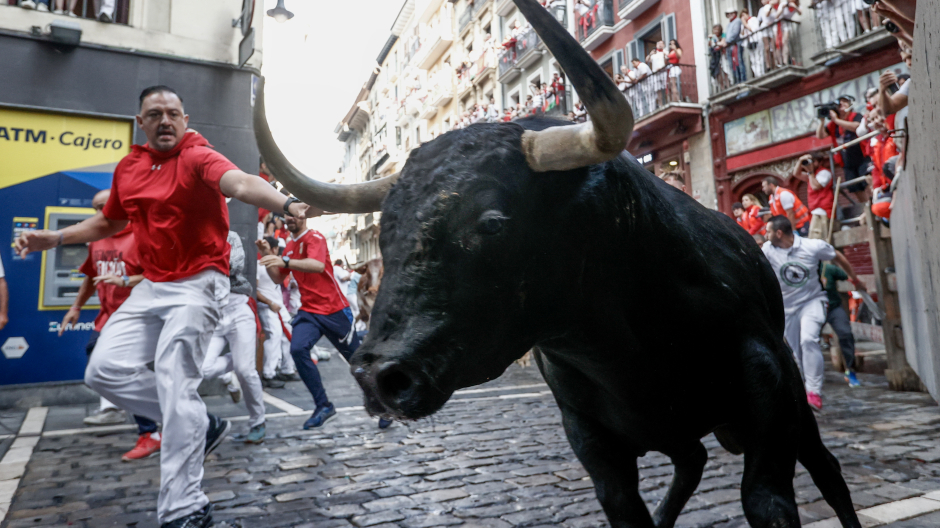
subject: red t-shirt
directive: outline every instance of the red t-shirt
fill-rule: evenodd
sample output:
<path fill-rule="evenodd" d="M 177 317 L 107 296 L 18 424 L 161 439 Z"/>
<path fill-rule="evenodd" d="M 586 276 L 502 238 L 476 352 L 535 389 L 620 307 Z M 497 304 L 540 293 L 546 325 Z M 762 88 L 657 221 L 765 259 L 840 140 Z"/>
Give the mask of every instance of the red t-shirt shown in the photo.
<path fill-rule="evenodd" d="M 204 137 L 195 132 L 187 132 L 177 146 L 169 152 L 158 152 L 146 146 L 133 145 L 132 152 L 119 162 L 114 173 L 110 198 L 103 210 L 104 216 L 112 220 L 130 220 L 138 246 L 143 275 L 153 282 L 168 282 L 187 278 L 207 269 L 214 269 L 229 275 L 229 246 L 227 242 L 229 227 L 228 207 L 219 186 L 223 173 L 238 168 L 210 146 Z"/>
<path fill-rule="evenodd" d="M 313 230 L 307 230 L 297 239 L 289 238 L 283 255 L 289 257 L 293 260 L 312 259 L 322 262 L 325 266 L 325 271 L 317 273 L 292 272 L 300 290 L 301 298 L 301 305 L 300 310 L 313 314 L 328 315 L 338 312 L 349 306 L 348 302 L 339 284 L 334 276 L 326 241 L 322 234 Z M 281 276 L 286 276 L 288 270 L 281 268 Z"/>
<path fill-rule="evenodd" d="M 111 237 L 89 244 L 87 259 L 80 268 L 81 272 L 92 279 L 104 275 L 129 276 L 141 274 L 140 266 L 134 236 L 130 225 L 122 231 Z M 100 332 L 109 318 L 130 295 L 132 289 L 113 285 L 103 282 L 99 282 L 96 288 L 101 308 L 95 320 L 95 331 Z"/>
<path fill-rule="evenodd" d="M 760 233 L 763 234 L 765 223 L 760 216 L 759 212 L 761 208 L 757 205 L 752 205 L 745 213 L 748 217 L 748 232 L 752 235 Z"/>

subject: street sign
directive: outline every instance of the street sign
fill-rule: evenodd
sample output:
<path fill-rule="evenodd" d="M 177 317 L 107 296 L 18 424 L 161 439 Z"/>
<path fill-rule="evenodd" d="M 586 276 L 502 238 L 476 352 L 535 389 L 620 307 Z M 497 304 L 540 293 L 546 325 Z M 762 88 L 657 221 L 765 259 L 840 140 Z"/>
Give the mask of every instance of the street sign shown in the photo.
<path fill-rule="evenodd" d="M 240 27 L 243 36 L 247 36 L 251 28 L 253 17 L 255 4 L 255 0 L 244 0 L 239 18 L 234 19 L 232 23 L 233 27 Z"/>
<path fill-rule="evenodd" d="M 244 66 L 254 53 L 255 49 L 254 45 L 255 37 L 254 29 L 250 28 L 246 36 L 242 40 L 239 45 L 239 67 L 244 67 Z"/>

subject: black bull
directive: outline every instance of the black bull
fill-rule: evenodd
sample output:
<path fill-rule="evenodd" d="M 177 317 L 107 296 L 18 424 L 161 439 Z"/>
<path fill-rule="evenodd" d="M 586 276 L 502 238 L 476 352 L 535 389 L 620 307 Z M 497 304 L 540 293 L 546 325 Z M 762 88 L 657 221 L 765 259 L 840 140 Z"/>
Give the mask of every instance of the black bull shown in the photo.
<path fill-rule="evenodd" d="M 518 147 L 523 129 L 557 124 L 533 120 L 514 125 L 478 125 L 444 135 L 414 151 L 383 206 L 381 244 L 385 270 L 367 338 L 352 360 L 352 370 L 364 389 L 368 411 L 401 420 L 421 418 L 438 410 L 455 390 L 493 379 L 534 345 L 536 361 L 559 406 L 570 443 L 592 479 L 612 526 L 671 526 L 699 482 L 708 454 L 699 439 L 713 431 L 728 449 L 746 455 L 741 499 L 752 526 L 800 526 L 792 486 L 796 459 L 800 460 L 846 526 L 859 526 L 837 461 L 823 446 L 792 355 L 783 338 L 784 317 L 780 289 L 768 262 L 748 234 L 727 217 L 713 212 L 656 178 L 627 156 L 597 166 L 563 173 L 531 173 Z M 636 458 L 651 450 L 665 453 L 675 464 L 675 480 L 651 519 L 639 494 Z"/>
<path fill-rule="evenodd" d="M 800 525 L 792 484 L 796 460 L 800 460 L 845 527 L 860 527 L 838 463 L 823 445 L 795 363 L 783 338 L 784 322 L 781 293 L 771 267 L 751 238 L 728 217 L 710 211 L 641 168 L 629 155 L 620 154 L 632 130 L 633 114 L 611 79 L 535 0 L 514 0 L 562 66 L 593 119 L 587 125 L 571 125 L 541 118 L 502 124 L 479 124 L 443 135 L 411 152 L 400 176 L 347 187 L 317 183 L 301 175 L 277 149 L 263 116 L 263 84 L 254 116 L 259 147 L 274 175 L 303 200 L 334 212 L 364 212 L 382 204 L 380 246 L 385 268 L 366 340 L 350 362 L 371 413 L 402 420 L 426 417 L 441 408 L 455 390 L 494 379 L 530 348 L 558 404 L 572 448 L 591 476 L 599 499 L 613 527 L 671 527 L 700 480 L 707 455 L 700 439 L 713 431 L 727 450 L 745 455 L 741 504 L 752 527 L 794 528 Z M 639 493 L 636 459 L 651 450 L 669 455 L 675 466 L 673 483 L 651 517 Z"/>

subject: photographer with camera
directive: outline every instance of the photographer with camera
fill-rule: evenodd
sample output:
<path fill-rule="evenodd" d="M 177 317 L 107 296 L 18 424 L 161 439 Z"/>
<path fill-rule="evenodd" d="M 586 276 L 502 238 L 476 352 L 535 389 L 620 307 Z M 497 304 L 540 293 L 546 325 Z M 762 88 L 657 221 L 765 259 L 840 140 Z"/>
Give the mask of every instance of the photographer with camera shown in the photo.
<path fill-rule="evenodd" d="M 856 113 L 852 108 L 855 99 L 851 95 L 841 94 L 837 102 L 824 103 L 816 105 L 819 122 L 815 135 L 819 139 L 831 138 L 834 147 L 857 139 L 856 131 L 862 119 L 861 114 Z M 866 175 L 870 172 L 870 159 L 864 154 L 860 145 L 855 144 L 835 154 L 834 158 L 835 164 L 843 167 L 844 173 L 844 181 L 848 182 Z M 854 194 L 861 203 L 868 200 L 867 190 L 868 184 L 867 180 L 848 185 L 843 188 Z"/>
<path fill-rule="evenodd" d="M 807 196 L 808 207 L 811 217 L 808 234 L 808 238 L 815 239 L 826 239 L 828 234 L 830 217 L 832 212 L 834 198 L 833 181 L 833 175 L 828 169 L 828 157 L 822 151 L 800 157 L 792 172 L 792 176 L 798 178 L 805 177 L 808 183 Z"/>

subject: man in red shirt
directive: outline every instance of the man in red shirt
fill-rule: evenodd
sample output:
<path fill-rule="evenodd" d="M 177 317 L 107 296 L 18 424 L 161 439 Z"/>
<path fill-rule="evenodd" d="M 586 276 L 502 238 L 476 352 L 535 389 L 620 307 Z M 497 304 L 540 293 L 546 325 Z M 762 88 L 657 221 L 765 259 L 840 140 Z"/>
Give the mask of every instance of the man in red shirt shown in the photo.
<path fill-rule="evenodd" d="M 296 215 L 308 207 L 279 193 L 261 178 L 243 172 L 211 147 L 204 137 L 189 128 L 181 97 L 168 86 L 153 86 L 141 92 L 137 123 L 147 137 L 146 145 L 136 145 L 115 169 L 111 195 L 101 214 L 59 231 L 40 230 L 22 234 L 15 244 L 20 256 L 66 244 L 90 242 L 114 235 L 130 224 L 136 239 L 144 279 L 106 323 L 84 378 L 88 385 L 120 407 L 163 424 L 161 455 L 161 482 L 156 514 L 162 528 L 203 527 L 212 524 L 211 505 L 201 489 L 204 457 L 219 445 L 231 426 L 227 421 L 208 415 L 198 392 L 207 347 L 229 293 L 229 226 L 226 196 L 260 207 Z M 153 360 L 153 372 L 146 365 Z"/>
<path fill-rule="evenodd" d="M 321 426 L 337 412 L 328 398 L 318 370 L 310 355 L 311 349 L 324 334 L 344 357 L 348 360 L 359 347 L 360 341 L 354 329 L 352 312 L 342 288 L 335 278 L 325 238 L 321 233 L 306 228 L 306 215 L 296 215 L 287 219 L 287 227 L 291 235 L 282 257 L 278 256 L 266 241 L 259 241 L 258 245 L 263 257 L 258 263 L 265 266 L 274 283 L 283 282 L 291 272 L 298 285 L 301 296 L 300 310 L 292 322 L 291 353 L 299 374 L 313 397 L 316 405 L 314 413 L 303 425 L 304 430 Z M 381 428 L 387 427 L 391 422 L 383 419 L 378 423 Z"/>
<path fill-rule="evenodd" d="M 82 308 L 96 289 L 101 308 L 95 320 L 95 328 L 86 347 L 89 360 L 96 346 L 101 331 L 110 317 L 130 295 L 131 289 L 144 279 L 139 264 L 134 237 L 131 229 L 128 227 L 113 236 L 90 244 L 88 248 L 88 257 L 79 270 L 86 276 L 74 302 L 65 315 L 59 329 L 59 337 L 69 325 L 73 325 L 78 321 Z M 156 423 L 142 416 L 133 416 L 138 425 L 138 439 L 134 448 L 122 456 L 122 460 L 128 461 L 146 458 L 158 452 L 160 448 L 160 437 Z M 97 414 L 84 418 L 85 425 L 105 425 L 125 422 L 125 416 L 116 406 L 102 396 Z M 103 190 L 96 194 L 92 201 L 93 208 L 100 213 L 110 196 L 110 190 Z"/>

